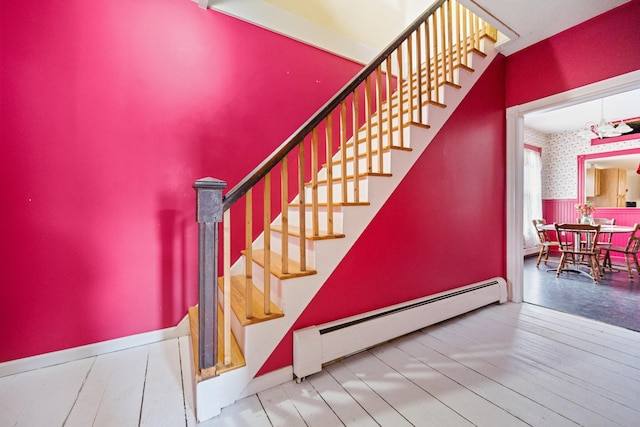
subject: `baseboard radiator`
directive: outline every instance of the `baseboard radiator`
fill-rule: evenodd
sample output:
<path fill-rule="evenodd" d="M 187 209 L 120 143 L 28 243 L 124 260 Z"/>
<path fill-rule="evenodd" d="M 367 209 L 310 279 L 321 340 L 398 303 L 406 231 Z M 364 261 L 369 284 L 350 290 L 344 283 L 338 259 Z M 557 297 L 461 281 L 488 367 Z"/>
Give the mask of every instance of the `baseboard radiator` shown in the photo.
<path fill-rule="evenodd" d="M 504 278 L 493 278 L 486 281 L 472 284 L 430 296 L 324 324 L 305 328 L 294 331 L 293 340 L 293 366 L 295 376 L 299 379 L 321 371 L 324 364 L 367 349 L 379 344 L 495 302 L 504 303 L 507 299 L 507 287 Z"/>

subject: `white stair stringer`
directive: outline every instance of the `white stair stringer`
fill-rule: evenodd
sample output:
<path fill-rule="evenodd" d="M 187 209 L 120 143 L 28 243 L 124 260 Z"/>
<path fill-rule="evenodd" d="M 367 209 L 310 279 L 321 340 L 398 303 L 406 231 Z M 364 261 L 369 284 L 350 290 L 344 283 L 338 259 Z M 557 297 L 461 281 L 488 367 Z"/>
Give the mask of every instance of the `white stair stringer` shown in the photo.
<path fill-rule="evenodd" d="M 293 379 L 292 367 L 277 371 L 272 380 L 266 379 L 270 374 L 254 379 L 256 374 L 334 270 L 363 232 L 442 127 L 496 56 L 494 47 L 486 47 L 486 56 L 475 55 L 473 59 L 473 72 L 461 71 L 459 77 L 460 89 L 446 90 L 446 109 L 432 108 L 429 114 L 429 128 L 419 125 L 409 125 L 404 131 L 412 150 L 393 152 L 393 160 L 390 164 L 391 176 L 369 176 L 368 206 L 341 206 L 343 226 L 345 238 L 316 241 L 314 249 L 316 274 L 283 281 L 280 290 L 284 317 L 251 325 L 244 329 L 244 353 L 246 366 L 200 382 L 195 384 L 195 405 L 198 420 L 202 421 L 218 415 L 223 407 L 233 404 L 237 399 Z"/>

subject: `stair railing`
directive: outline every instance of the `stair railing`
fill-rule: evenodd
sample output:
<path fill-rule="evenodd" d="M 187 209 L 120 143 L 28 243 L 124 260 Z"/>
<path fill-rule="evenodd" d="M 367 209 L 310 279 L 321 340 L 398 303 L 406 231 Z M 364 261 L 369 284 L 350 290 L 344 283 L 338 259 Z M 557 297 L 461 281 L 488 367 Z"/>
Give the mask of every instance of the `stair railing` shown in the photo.
<path fill-rule="evenodd" d="M 279 261 L 275 260 L 280 274 L 284 277 L 314 273 L 306 254 L 306 239 L 330 238 L 342 232 L 334 228 L 335 206 L 366 204 L 361 198 L 360 179 L 366 176 L 388 174 L 384 153 L 392 149 L 408 150 L 404 140 L 403 129 L 411 123 L 425 124 L 426 105 L 443 106 L 442 92 L 445 85 L 455 85 L 455 69 L 468 66 L 471 51 L 481 52 L 482 39 L 486 36 L 496 41 L 497 31 L 454 0 L 439 0 L 426 11 L 265 160 L 221 198 L 223 217 L 223 249 L 222 310 L 224 317 L 222 366 L 231 364 L 230 298 L 231 266 L 231 208 L 244 198 L 245 203 L 244 216 L 245 232 L 244 241 L 246 318 L 253 318 L 252 261 L 258 258 L 254 250 L 254 237 L 258 236 L 263 248 L 259 261 L 263 267 L 264 314 L 269 314 L 271 304 L 270 297 L 271 272 L 274 267 L 271 242 L 273 212 L 280 212 L 275 221 L 280 234 Z M 200 316 L 199 330 L 201 339 L 209 332 L 208 340 L 213 345 L 201 346 L 198 357 L 199 370 L 214 368 L 218 361 L 217 338 L 211 336 L 211 330 L 217 330 L 217 302 L 205 302 L 200 294 L 199 310 L 207 313 Z M 298 237 L 298 253 L 294 256 L 289 253 L 290 236 Z M 206 263 L 219 261 L 215 243 L 214 253 L 200 259 Z M 216 288 L 216 279 L 207 276 L 205 286 Z M 199 180 L 194 186 L 198 192 L 208 185 Z M 272 176 L 279 177 L 279 185 L 272 186 Z M 290 200 L 291 188 L 297 189 L 297 196 Z M 263 203 L 253 204 L 254 192 Z M 259 225 L 254 223 L 253 216 L 262 217 Z M 200 265 L 200 270 L 214 271 L 211 267 Z M 291 164 L 297 171 L 290 175 Z M 213 180 L 218 186 L 226 184 Z M 289 216 L 296 209 L 297 215 Z"/>

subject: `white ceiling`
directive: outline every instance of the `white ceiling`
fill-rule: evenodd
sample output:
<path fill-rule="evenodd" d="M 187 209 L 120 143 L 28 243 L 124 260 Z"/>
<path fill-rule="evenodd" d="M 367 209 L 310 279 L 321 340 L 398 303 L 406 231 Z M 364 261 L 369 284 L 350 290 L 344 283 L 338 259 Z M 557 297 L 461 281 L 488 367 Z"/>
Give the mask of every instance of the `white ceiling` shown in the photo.
<path fill-rule="evenodd" d="M 640 117 L 640 88 L 630 91 L 587 102 L 558 109 L 525 116 L 525 126 L 547 134 L 560 132 L 577 130 L 585 126 L 587 122 L 599 123 L 602 117 L 607 121 L 621 119 L 623 120 Z"/>
<path fill-rule="evenodd" d="M 640 154 L 631 154 L 627 155 L 621 155 L 588 160 L 585 161 L 585 168 L 590 168 L 590 167 L 602 169 L 613 168 L 617 168 L 632 172 L 638 169 L 640 161 Z"/>
<path fill-rule="evenodd" d="M 435 0 L 327 0 L 229 0 L 208 0 L 209 7 L 317 46 L 327 48 L 327 38 L 340 37 L 346 44 L 357 43 L 364 51 L 370 50 L 374 55 L 383 48 Z M 462 4 L 493 25 L 509 39 L 497 48 L 507 56 L 522 49 L 630 1 L 626 0 L 457 0 Z M 329 50 L 337 49 L 336 53 L 359 60 L 361 55 L 355 57 L 347 55 L 329 41 Z"/>
<path fill-rule="evenodd" d="M 478 14 L 497 28 L 511 40 L 498 48 L 501 52 L 508 55 L 590 19 L 596 16 L 630 1 L 629 0 L 473 0 L 458 0 L 464 5 Z"/>

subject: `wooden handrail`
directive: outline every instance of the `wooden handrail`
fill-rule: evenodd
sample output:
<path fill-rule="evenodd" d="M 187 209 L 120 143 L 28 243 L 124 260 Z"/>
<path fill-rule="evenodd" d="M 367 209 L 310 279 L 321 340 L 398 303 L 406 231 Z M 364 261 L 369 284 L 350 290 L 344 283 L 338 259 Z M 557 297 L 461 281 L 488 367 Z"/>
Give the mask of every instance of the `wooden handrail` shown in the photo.
<path fill-rule="evenodd" d="M 316 127 L 353 92 L 360 86 L 371 73 L 380 65 L 431 15 L 447 0 L 438 0 L 418 18 L 377 56 L 367 65 L 333 97 L 322 107 L 267 158 L 227 193 L 223 199 L 223 211 L 227 210 L 243 196 L 248 190 L 254 186 L 285 157 Z"/>

